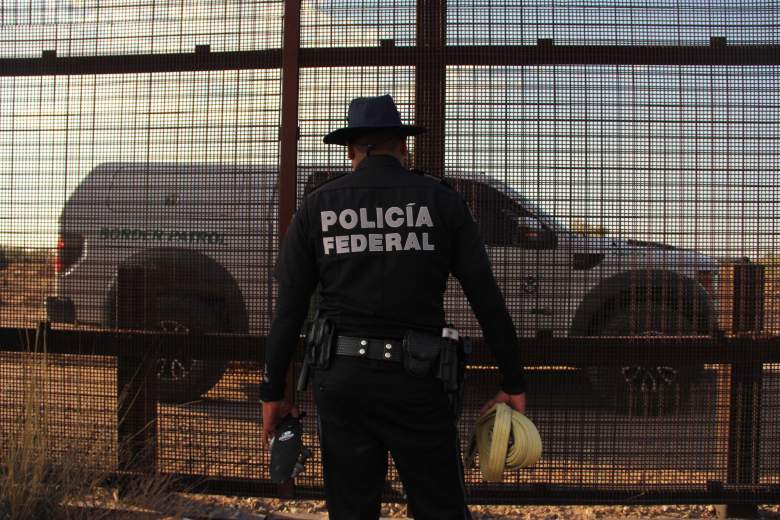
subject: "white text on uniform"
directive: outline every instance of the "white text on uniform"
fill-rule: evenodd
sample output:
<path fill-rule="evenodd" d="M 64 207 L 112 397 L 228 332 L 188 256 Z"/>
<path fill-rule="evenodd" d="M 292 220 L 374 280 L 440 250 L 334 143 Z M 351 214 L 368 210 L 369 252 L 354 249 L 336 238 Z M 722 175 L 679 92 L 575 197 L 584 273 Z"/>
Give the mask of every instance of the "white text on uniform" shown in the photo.
<path fill-rule="evenodd" d="M 343 209 L 338 212 L 330 210 L 321 211 L 320 215 L 322 232 L 335 231 L 334 227 L 346 231 L 359 231 L 389 228 L 433 228 L 434 224 L 428 206 L 420 206 L 410 203 L 404 207 Z M 431 242 L 429 232 L 418 233 L 411 230 L 405 233 L 394 232 L 388 233 L 354 233 L 323 237 L 323 247 L 325 255 L 336 254 L 367 252 L 416 251 L 435 251 L 435 245 Z"/>

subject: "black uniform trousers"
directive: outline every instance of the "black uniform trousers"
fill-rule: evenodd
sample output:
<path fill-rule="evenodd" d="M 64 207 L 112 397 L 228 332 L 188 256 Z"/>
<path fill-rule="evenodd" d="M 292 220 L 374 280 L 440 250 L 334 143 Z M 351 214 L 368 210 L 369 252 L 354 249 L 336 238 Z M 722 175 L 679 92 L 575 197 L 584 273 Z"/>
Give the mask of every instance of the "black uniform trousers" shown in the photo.
<path fill-rule="evenodd" d="M 315 372 L 314 395 L 318 410 L 320 443 L 322 451 L 327 506 L 331 520 L 376 520 L 380 514 L 381 498 L 387 473 L 387 452 L 391 454 L 404 486 L 410 510 L 416 520 L 461 520 L 470 518 L 466 505 L 459 441 L 455 421 L 440 382 L 430 376 L 420 378 L 407 374 L 400 363 L 336 356 L 330 369 Z"/>

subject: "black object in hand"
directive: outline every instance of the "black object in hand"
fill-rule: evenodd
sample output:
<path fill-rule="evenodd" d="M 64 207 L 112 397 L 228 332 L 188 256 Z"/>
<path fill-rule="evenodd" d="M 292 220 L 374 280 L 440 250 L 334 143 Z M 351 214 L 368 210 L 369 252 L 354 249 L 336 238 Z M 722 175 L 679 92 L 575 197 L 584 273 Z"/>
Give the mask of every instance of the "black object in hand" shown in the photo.
<path fill-rule="evenodd" d="M 280 421 L 276 428 L 276 432 L 270 442 L 271 457 L 269 470 L 271 481 L 277 484 L 281 484 L 293 478 L 303 471 L 305 462 L 311 455 L 311 451 L 303 445 L 302 435 L 303 431 L 301 420 L 306 414 L 296 418 L 289 414 Z"/>

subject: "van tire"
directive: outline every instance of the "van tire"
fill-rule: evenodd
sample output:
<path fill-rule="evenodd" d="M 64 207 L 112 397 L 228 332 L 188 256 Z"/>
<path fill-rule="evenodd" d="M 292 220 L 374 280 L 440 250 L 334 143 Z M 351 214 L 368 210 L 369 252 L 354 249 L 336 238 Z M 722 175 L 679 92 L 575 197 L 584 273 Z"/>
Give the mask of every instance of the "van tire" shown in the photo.
<path fill-rule="evenodd" d="M 206 303 L 193 298 L 177 296 L 159 296 L 157 300 L 157 316 L 154 328 L 161 331 L 185 335 L 181 340 L 182 356 L 174 358 L 159 358 L 156 365 L 159 401 L 168 403 L 179 404 L 198 400 L 215 385 L 219 382 L 227 366 L 227 362 L 214 360 L 205 361 L 188 357 L 186 335 L 210 332 L 220 332 L 226 330 L 225 326 L 219 322 L 216 312 Z"/>
<path fill-rule="evenodd" d="M 648 367 L 644 366 L 589 366 L 584 368 L 591 387 L 599 398 L 608 406 L 631 415 L 647 415 L 654 416 L 675 413 L 681 410 L 690 397 L 691 389 L 695 382 L 702 377 L 703 367 L 698 365 Z M 680 314 L 669 304 L 654 303 L 636 305 L 634 323 L 629 308 L 616 309 L 601 328 L 594 334 L 600 336 L 675 335 L 695 335 L 695 327 L 690 317 Z"/>

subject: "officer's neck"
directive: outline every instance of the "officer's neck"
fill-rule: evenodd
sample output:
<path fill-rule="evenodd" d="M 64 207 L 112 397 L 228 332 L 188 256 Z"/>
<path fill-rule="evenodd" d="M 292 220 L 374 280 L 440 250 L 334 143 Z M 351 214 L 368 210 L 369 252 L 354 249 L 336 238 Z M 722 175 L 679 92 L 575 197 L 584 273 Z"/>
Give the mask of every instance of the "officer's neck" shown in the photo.
<path fill-rule="evenodd" d="M 372 151 L 370 154 L 356 154 L 354 158 L 352 158 L 352 170 L 357 171 L 372 164 L 376 165 L 376 163 L 387 164 L 396 164 L 405 168 L 406 157 L 397 153 Z"/>

